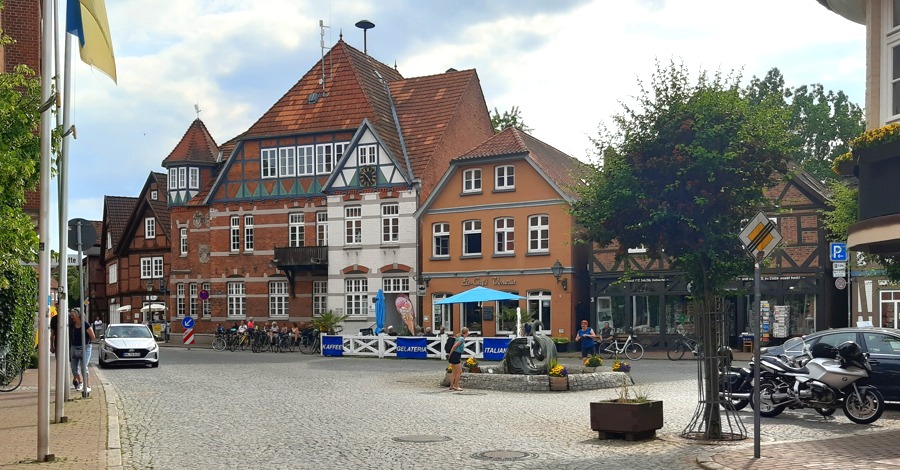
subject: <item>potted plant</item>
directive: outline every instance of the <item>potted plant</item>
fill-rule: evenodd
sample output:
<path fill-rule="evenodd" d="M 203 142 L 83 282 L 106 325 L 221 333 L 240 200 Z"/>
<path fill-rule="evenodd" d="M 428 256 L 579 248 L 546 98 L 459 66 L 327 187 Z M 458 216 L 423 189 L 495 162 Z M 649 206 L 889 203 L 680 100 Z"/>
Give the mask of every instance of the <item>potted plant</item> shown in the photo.
<path fill-rule="evenodd" d="M 596 368 L 602 366 L 602 359 L 595 355 L 593 355 L 588 357 L 583 360 L 583 364 L 585 368 L 585 372 L 594 372 Z"/>
<path fill-rule="evenodd" d="M 551 340 L 556 346 L 558 352 L 567 352 L 570 342 L 569 338 L 565 337 L 552 337 Z"/>
<path fill-rule="evenodd" d="M 332 335 L 336 333 L 336 327 L 342 323 L 347 317 L 347 315 L 340 315 L 334 314 L 330 309 L 328 311 L 312 319 L 310 323 L 312 327 L 327 334 Z"/>
<path fill-rule="evenodd" d="M 857 161 L 865 160 L 869 163 L 877 161 L 900 156 L 900 124 L 892 123 L 875 129 L 871 129 L 858 136 L 850 141 L 850 145 L 853 155 L 857 157 Z"/>
<path fill-rule="evenodd" d="M 663 406 L 662 401 L 649 399 L 648 395 L 642 389 L 633 387 L 628 382 L 634 383 L 627 374 L 622 376 L 622 383 L 618 390 L 618 398 L 590 403 L 591 430 L 597 431 L 600 439 L 606 439 L 613 436 L 621 436 L 630 441 L 650 438 L 654 436 L 657 429 L 663 428 Z M 612 369 L 623 372 L 630 371 L 630 364 L 616 361 Z"/>
<path fill-rule="evenodd" d="M 452 365 L 448 365 L 445 370 L 445 375 L 443 381 L 441 382 L 441 386 L 449 386 L 450 382 L 450 378 L 453 371 Z"/>
<path fill-rule="evenodd" d="M 481 371 L 477 361 L 474 357 L 469 357 L 465 362 L 465 366 L 468 372 L 473 373 L 480 373 Z"/>
<path fill-rule="evenodd" d="M 566 367 L 560 364 L 555 360 L 551 360 L 548 365 L 549 369 L 548 375 L 549 377 L 549 386 L 551 391 L 563 391 L 568 390 L 568 371 Z"/>

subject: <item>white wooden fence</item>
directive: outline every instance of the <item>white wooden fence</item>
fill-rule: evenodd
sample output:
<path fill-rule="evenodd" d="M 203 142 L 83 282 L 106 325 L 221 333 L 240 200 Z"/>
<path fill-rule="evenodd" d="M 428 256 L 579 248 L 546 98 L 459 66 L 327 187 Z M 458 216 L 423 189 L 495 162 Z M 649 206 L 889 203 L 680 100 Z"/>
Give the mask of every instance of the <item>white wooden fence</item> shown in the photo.
<path fill-rule="evenodd" d="M 374 336 L 360 335 L 332 335 L 342 337 L 342 354 L 346 356 L 355 356 L 386 357 L 397 356 L 397 339 L 402 337 L 383 335 Z M 439 336 L 435 337 L 424 337 L 427 341 L 426 349 L 428 358 L 446 359 L 448 355 L 444 351 L 445 342 L 449 340 L 455 341 L 456 337 Z M 484 337 L 466 337 L 465 342 L 465 351 L 462 357 L 473 357 L 483 359 Z M 321 344 L 325 343 L 324 339 L 327 335 L 321 334 Z M 423 337 L 407 337 L 419 339 Z"/>

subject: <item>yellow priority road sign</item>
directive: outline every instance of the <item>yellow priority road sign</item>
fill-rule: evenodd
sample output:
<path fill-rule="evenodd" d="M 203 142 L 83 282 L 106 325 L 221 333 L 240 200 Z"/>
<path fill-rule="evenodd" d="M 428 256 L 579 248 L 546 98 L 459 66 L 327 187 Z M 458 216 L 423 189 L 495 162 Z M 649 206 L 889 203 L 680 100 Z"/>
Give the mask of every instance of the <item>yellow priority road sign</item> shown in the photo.
<path fill-rule="evenodd" d="M 762 251 L 763 257 L 768 257 L 782 239 L 782 235 L 778 232 L 774 222 L 767 217 L 763 212 L 759 212 L 742 231 L 739 236 L 740 240 L 748 251 L 754 256 Z"/>

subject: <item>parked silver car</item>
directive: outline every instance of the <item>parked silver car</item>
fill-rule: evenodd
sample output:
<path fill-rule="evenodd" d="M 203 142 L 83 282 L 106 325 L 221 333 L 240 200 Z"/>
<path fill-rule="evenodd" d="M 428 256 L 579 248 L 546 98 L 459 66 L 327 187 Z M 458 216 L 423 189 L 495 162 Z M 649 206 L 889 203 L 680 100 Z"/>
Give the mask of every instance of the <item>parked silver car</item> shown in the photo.
<path fill-rule="evenodd" d="M 113 364 L 148 364 L 153 367 L 159 367 L 159 348 L 149 328 L 143 324 L 109 324 L 101 338 L 100 344 L 99 365 L 102 369 Z"/>

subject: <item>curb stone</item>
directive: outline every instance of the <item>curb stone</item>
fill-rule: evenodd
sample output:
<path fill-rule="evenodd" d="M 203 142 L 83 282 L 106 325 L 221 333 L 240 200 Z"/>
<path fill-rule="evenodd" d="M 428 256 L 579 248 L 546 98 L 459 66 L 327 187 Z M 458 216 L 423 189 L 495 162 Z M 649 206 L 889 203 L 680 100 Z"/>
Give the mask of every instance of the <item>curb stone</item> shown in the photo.
<path fill-rule="evenodd" d="M 107 426 L 107 435 L 106 456 L 100 460 L 106 462 L 106 468 L 110 470 L 120 470 L 123 468 L 121 452 L 120 435 L 120 427 L 118 415 L 117 400 L 117 393 L 114 386 L 109 382 L 101 370 L 96 367 L 92 367 L 96 378 L 104 389 L 108 419 Z"/>

